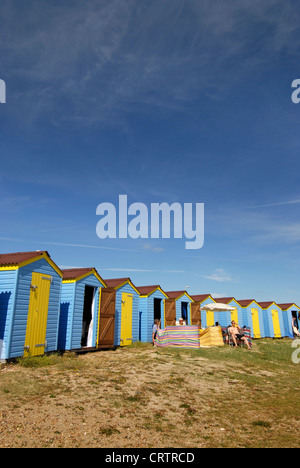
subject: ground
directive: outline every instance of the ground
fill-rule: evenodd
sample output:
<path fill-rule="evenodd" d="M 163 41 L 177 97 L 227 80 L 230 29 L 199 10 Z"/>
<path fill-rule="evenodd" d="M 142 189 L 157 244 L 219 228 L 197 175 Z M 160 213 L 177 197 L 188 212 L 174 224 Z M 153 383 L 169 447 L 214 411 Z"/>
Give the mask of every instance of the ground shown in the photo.
<path fill-rule="evenodd" d="M 279 340 L 260 340 L 255 342 L 253 352 L 243 348 L 234 349 L 230 347 L 195 350 L 158 349 L 149 344 L 136 344 L 131 347 L 76 356 L 72 354 L 47 356 L 40 358 L 21 359 L 18 363 L 7 365 L 0 371 L 0 447 L 52 447 L 153 448 L 250 447 L 299 447 L 300 413 L 300 365 L 292 362 L 292 340 Z"/>

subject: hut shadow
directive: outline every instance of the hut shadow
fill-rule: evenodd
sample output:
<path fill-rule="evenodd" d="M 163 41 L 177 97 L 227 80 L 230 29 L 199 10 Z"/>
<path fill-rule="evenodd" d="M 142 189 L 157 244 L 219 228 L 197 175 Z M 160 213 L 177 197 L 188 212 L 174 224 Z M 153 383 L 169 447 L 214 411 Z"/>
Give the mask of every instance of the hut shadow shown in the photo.
<path fill-rule="evenodd" d="M 0 293 L 0 340 L 4 340 L 6 325 L 8 313 L 8 307 L 10 298 L 12 294 L 11 292 L 4 292 Z"/>
<path fill-rule="evenodd" d="M 66 303 L 61 303 L 60 308 L 59 330 L 58 341 L 58 348 L 62 350 L 65 350 L 67 345 L 67 336 L 68 322 L 70 310 L 70 302 L 64 302 Z"/>

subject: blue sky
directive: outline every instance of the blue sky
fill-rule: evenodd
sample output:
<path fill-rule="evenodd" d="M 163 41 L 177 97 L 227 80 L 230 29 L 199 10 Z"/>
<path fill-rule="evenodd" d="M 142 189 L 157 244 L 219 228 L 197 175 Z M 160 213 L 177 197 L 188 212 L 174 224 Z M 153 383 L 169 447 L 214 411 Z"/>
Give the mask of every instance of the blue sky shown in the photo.
<path fill-rule="evenodd" d="M 163 0 L 90 0 L 84 1 L 7 0 L 0 5 L 0 78 L 6 81 L 8 103 L 0 105 L 0 180 L 1 252 L 47 250 L 60 267 L 95 266 L 103 278 L 129 276 L 136 285 L 159 284 L 167 291 L 187 289 L 192 294 L 209 293 L 213 295 L 300 303 L 299 274 L 300 233 L 299 140 L 300 107 L 291 102 L 292 81 L 300 77 L 299 57 L 300 37 L 300 6 L 295 1 L 257 0 Z M 96 207 L 103 202 L 117 203 L 119 194 L 126 194 L 130 203 L 205 203 L 205 243 L 203 249 L 190 251 L 184 249 L 184 240 L 164 239 L 99 239 L 96 235 Z"/>

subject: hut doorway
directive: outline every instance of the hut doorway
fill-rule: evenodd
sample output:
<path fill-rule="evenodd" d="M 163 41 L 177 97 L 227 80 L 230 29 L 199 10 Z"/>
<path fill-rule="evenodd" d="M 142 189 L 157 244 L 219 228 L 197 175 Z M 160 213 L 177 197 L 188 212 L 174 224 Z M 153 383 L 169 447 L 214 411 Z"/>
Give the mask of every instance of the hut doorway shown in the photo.
<path fill-rule="evenodd" d="M 293 311 L 291 312 L 292 314 L 292 318 L 296 319 L 295 320 L 295 324 L 297 329 L 299 330 L 298 312 L 297 311 Z"/>
<path fill-rule="evenodd" d="M 186 302 L 182 302 L 181 305 L 181 316 L 186 324 L 187 325 L 189 325 L 188 320 L 188 303 Z"/>
<path fill-rule="evenodd" d="M 154 320 L 158 320 L 161 321 L 161 305 L 162 299 L 156 298 L 154 298 Z"/>
<path fill-rule="evenodd" d="M 85 285 L 84 304 L 83 312 L 82 327 L 82 332 L 81 347 L 92 347 L 93 329 L 94 310 L 95 300 L 96 288 L 91 286 Z"/>

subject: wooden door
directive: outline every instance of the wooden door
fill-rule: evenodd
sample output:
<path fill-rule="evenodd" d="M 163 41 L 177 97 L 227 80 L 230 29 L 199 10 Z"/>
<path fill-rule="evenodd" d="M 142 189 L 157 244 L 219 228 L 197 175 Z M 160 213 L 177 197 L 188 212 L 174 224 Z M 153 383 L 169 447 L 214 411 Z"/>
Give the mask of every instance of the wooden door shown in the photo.
<path fill-rule="evenodd" d="M 231 310 L 231 321 L 235 321 L 235 322 L 238 326 L 238 311 L 236 307 L 232 312 Z"/>
<path fill-rule="evenodd" d="M 132 344 L 133 339 L 132 338 L 132 330 L 133 308 L 133 294 L 122 293 L 122 297 L 121 318 L 121 327 L 120 346 L 124 346 Z"/>
<path fill-rule="evenodd" d="M 281 338 L 281 332 L 279 318 L 278 310 L 274 309 L 271 311 L 273 324 L 274 332 L 274 337 L 277 338 Z"/>
<path fill-rule="evenodd" d="M 98 348 L 108 348 L 114 346 L 115 322 L 116 295 L 116 290 L 113 288 L 100 288 L 100 314 L 98 336 Z"/>
<path fill-rule="evenodd" d="M 201 316 L 200 303 L 191 303 L 191 325 L 198 325 L 201 329 Z"/>
<path fill-rule="evenodd" d="M 24 356 L 38 356 L 44 354 L 46 345 L 46 336 L 50 290 L 52 278 L 51 276 L 33 272 L 30 288 L 30 297 L 25 341 L 24 350 Z"/>
<path fill-rule="evenodd" d="M 165 326 L 175 326 L 176 322 L 176 303 L 175 299 L 165 299 Z"/>
<path fill-rule="evenodd" d="M 252 308 L 251 310 L 253 331 L 253 337 L 256 338 L 261 338 L 260 326 L 259 319 L 259 314 L 258 309 Z"/>
<path fill-rule="evenodd" d="M 209 327 L 213 327 L 215 324 L 215 318 L 214 311 L 208 310 L 206 313 L 206 319 L 207 323 L 206 326 Z"/>

